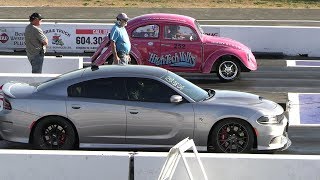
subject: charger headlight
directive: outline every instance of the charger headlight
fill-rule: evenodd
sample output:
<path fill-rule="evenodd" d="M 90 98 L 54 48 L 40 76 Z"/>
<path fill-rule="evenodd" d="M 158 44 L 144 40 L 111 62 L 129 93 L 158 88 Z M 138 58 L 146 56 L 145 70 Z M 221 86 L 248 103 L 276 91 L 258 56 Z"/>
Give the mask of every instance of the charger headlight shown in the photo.
<path fill-rule="evenodd" d="M 258 123 L 263 124 L 279 124 L 279 122 L 277 116 L 264 116 L 260 117 L 257 121 Z"/>

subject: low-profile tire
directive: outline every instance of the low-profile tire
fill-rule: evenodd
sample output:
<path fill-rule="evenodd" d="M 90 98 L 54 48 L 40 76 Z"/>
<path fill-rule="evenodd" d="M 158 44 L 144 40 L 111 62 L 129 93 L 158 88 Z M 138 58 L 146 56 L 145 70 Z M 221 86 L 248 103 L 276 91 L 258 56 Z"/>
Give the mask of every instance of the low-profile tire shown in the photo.
<path fill-rule="evenodd" d="M 73 149 L 75 148 L 76 138 L 76 133 L 71 123 L 64 119 L 60 117 L 50 117 L 43 119 L 38 123 L 37 124 L 34 130 L 33 137 L 33 145 L 35 149 L 42 149 L 49 150 L 47 149 L 64 150 L 68 150 Z"/>
<path fill-rule="evenodd" d="M 241 72 L 241 67 L 240 69 L 239 63 L 233 60 L 222 60 L 217 64 L 216 69 L 216 71 L 218 78 L 222 81 L 226 82 L 233 81 L 239 77 Z"/>
<path fill-rule="evenodd" d="M 218 123 L 214 128 L 211 135 L 212 137 L 211 139 L 214 153 L 215 152 L 224 153 L 246 153 L 251 152 L 253 147 L 254 141 L 254 135 L 253 131 L 251 127 L 247 122 L 240 120 L 233 119 L 229 119 Z"/>

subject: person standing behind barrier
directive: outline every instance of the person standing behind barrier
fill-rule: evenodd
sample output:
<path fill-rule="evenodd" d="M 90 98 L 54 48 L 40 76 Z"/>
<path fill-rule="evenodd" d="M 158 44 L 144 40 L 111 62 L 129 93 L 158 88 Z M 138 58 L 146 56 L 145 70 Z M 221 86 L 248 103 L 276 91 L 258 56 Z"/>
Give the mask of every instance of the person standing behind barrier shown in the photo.
<path fill-rule="evenodd" d="M 29 17 L 30 24 L 25 28 L 25 39 L 27 56 L 30 63 L 32 67 L 32 73 L 42 73 L 42 68 L 44 59 L 44 55 L 46 51 L 46 47 L 48 44 L 48 39 L 44 34 L 41 28 L 40 29 L 41 22 L 43 18 L 40 14 L 35 12 L 30 16 Z"/>
<path fill-rule="evenodd" d="M 110 44 L 112 49 L 113 57 L 113 64 L 120 64 L 125 65 L 129 63 L 131 61 L 129 53 L 131 49 L 131 45 L 128 34 L 125 28 L 129 19 L 127 15 L 124 13 L 120 13 L 116 18 L 117 20 L 110 33 Z"/>

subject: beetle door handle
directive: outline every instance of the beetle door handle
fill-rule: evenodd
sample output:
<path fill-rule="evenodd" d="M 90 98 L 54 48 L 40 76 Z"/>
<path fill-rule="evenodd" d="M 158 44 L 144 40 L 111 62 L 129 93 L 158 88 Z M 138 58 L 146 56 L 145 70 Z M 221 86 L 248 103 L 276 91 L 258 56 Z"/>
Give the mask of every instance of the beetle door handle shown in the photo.
<path fill-rule="evenodd" d="M 161 46 L 171 47 L 170 46 L 169 44 L 161 44 Z"/>

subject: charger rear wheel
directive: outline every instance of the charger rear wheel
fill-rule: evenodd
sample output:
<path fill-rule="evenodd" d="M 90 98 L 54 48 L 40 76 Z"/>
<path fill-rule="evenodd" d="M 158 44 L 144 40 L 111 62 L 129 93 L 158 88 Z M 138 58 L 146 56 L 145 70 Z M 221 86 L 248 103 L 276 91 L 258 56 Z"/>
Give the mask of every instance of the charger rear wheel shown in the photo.
<path fill-rule="evenodd" d="M 49 118 L 42 119 L 36 126 L 34 130 L 33 137 L 33 144 L 34 148 L 39 149 L 43 149 L 68 150 L 73 149 L 75 148 L 76 138 L 76 134 L 71 123 L 64 119 L 60 117 L 47 117 Z"/>

